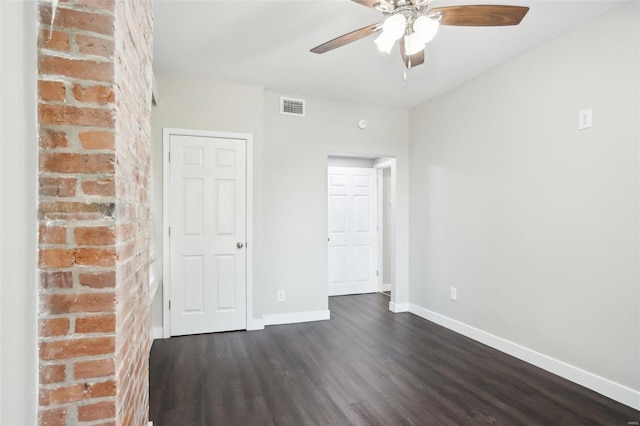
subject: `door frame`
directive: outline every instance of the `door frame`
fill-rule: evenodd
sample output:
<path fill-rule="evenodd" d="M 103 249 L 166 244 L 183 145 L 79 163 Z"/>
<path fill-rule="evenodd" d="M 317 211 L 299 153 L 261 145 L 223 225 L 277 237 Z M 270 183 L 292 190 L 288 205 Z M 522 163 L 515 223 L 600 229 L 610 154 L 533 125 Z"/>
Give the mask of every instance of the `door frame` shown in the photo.
<path fill-rule="evenodd" d="M 379 171 L 386 168 L 390 169 L 391 179 L 389 191 L 389 196 L 391 204 L 390 215 L 390 270 L 389 272 L 391 280 L 390 284 L 391 288 L 391 299 L 389 303 L 389 310 L 393 312 L 402 312 L 396 310 L 396 306 L 397 264 L 397 250 L 396 243 L 398 238 L 397 231 L 397 227 L 398 215 L 396 203 L 397 189 L 397 158 L 391 155 L 377 154 L 368 154 L 331 151 L 327 151 L 327 158 L 332 157 L 338 157 L 356 159 L 367 159 L 373 161 L 372 168 L 379 170 Z M 378 234 L 378 239 L 379 279 L 383 281 L 383 268 L 384 266 L 380 260 L 382 258 L 383 242 L 382 238 L 383 228 L 379 214 L 378 221 L 380 226 Z M 378 197 L 378 209 L 381 209 L 382 197 Z M 328 160 L 325 169 L 327 174 L 329 165 Z M 325 189 L 325 199 L 328 192 L 328 185 Z M 327 215 L 327 230 L 329 228 Z M 328 257 L 326 266 L 328 272 Z M 325 182 L 327 182 L 327 175 L 325 175 Z M 326 209 L 328 212 L 328 199 Z"/>
<path fill-rule="evenodd" d="M 253 321 L 253 175 L 254 171 L 253 154 L 253 135 L 249 134 L 174 128 L 163 128 L 163 147 L 162 172 L 163 176 L 162 201 L 163 216 L 162 221 L 162 241 L 163 251 L 162 268 L 163 272 L 162 283 L 163 295 L 162 316 L 163 338 L 170 338 L 170 318 L 169 305 L 171 285 L 170 278 L 170 258 L 169 222 L 170 214 L 169 204 L 170 174 L 169 159 L 170 137 L 174 135 L 206 137 L 242 140 L 246 142 L 246 224 L 246 283 L 246 328 L 251 330 Z"/>
<path fill-rule="evenodd" d="M 379 258 L 379 292 L 382 292 L 384 284 L 384 258 L 383 254 L 385 241 L 384 236 L 385 226 L 384 228 L 383 199 L 383 186 L 382 177 L 383 169 L 390 169 L 389 199 L 391 204 L 390 215 L 390 242 L 389 240 L 390 251 L 389 255 L 390 259 L 390 271 L 388 271 L 391 279 L 390 285 L 391 299 L 395 301 L 396 265 L 396 250 L 395 246 L 396 240 L 396 204 L 395 200 L 396 186 L 396 174 L 397 160 L 393 157 L 384 157 L 379 161 L 375 161 L 373 167 L 378 170 L 379 185 L 378 208 L 379 214 L 378 218 L 379 234 L 378 254 Z"/>

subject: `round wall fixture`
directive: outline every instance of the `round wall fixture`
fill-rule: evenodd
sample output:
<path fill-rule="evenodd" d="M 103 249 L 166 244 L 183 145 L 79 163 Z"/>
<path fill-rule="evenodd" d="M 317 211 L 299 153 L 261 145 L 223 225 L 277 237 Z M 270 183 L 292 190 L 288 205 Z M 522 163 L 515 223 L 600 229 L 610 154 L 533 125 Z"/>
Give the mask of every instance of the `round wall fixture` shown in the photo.
<path fill-rule="evenodd" d="M 358 123 L 358 127 L 361 129 L 365 129 L 367 125 L 367 124 L 366 120 L 360 120 Z"/>

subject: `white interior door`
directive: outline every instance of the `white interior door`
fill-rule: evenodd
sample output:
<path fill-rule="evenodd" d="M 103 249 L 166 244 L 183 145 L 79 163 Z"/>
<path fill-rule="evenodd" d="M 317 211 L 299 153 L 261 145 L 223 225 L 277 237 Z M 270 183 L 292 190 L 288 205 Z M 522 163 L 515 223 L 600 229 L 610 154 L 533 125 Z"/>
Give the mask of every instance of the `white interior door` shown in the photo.
<path fill-rule="evenodd" d="M 180 335 L 246 329 L 246 186 L 246 140 L 201 136 L 171 135 L 169 142 L 170 157 L 169 170 L 170 282 L 170 323 L 171 335 Z"/>
<path fill-rule="evenodd" d="M 343 167 L 329 167 L 328 174 L 329 236 L 328 248 L 329 270 L 329 296 L 338 295 L 368 293 L 377 291 L 377 263 L 378 259 L 377 240 L 377 173 L 376 169 Z"/>

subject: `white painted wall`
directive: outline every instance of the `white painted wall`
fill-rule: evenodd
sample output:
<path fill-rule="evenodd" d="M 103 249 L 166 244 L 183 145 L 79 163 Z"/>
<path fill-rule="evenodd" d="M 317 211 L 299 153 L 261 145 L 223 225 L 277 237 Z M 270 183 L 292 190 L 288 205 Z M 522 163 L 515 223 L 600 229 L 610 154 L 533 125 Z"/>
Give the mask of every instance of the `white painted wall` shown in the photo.
<path fill-rule="evenodd" d="M 36 320 L 37 314 L 36 269 L 36 176 L 38 139 L 36 129 L 36 15 L 34 2 L 0 1 L 0 177 L 0 286 L 0 425 L 26 425 L 35 424 L 37 419 L 37 351 Z"/>
<path fill-rule="evenodd" d="M 152 210 L 154 229 L 155 248 L 160 260 L 162 256 L 162 130 L 165 127 L 254 134 L 254 245 L 259 248 L 262 225 L 261 218 L 263 183 L 262 177 L 263 125 L 263 91 L 261 87 L 230 84 L 220 84 L 208 81 L 177 79 L 158 77 L 156 81 L 161 97 L 158 104 L 152 108 L 152 126 L 153 148 L 152 156 L 154 195 Z M 162 327 L 162 288 L 159 288 L 152 307 L 152 327 Z M 254 276 L 259 277 L 262 259 L 258 256 L 258 252 L 254 250 Z M 259 308 L 259 299 L 254 302 L 254 308 Z"/>
<path fill-rule="evenodd" d="M 450 92 L 413 110 L 410 117 L 411 199 L 411 303 L 544 354 L 627 387 L 640 391 L 639 160 L 639 3 L 631 2 Z M 593 129 L 577 131 L 578 110 L 593 107 Z M 458 302 L 449 301 L 449 286 L 458 288 Z"/>
<path fill-rule="evenodd" d="M 254 134 L 254 318 L 305 312 L 321 312 L 327 309 L 327 195 L 326 178 L 329 152 L 375 156 L 395 156 L 398 160 L 398 284 L 397 297 L 406 304 L 408 299 L 408 111 L 307 98 L 307 116 L 303 118 L 281 115 L 279 111 L 280 94 L 266 92 L 259 87 L 158 77 L 157 82 L 161 96 L 159 105 L 153 107 L 153 141 L 154 194 L 153 212 L 155 227 L 156 249 L 160 251 L 162 211 L 162 127 L 169 127 L 249 133 Z M 155 327 L 161 326 L 161 295 L 157 295 L 153 308 L 152 322 Z M 276 293 L 279 288 L 286 291 L 286 302 L 276 302 Z M 366 130 L 360 130 L 356 124 L 363 117 L 370 123 Z"/>
<path fill-rule="evenodd" d="M 328 167 L 352 167 L 369 168 L 373 168 L 374 160 L 370 158 L 341 157 L 338 156 L 328 156 Z"/>
<path fill-rule="evenodd" d="M 312 98 L 306 98 L 306 118 L 279 114 L 280 93 L 265 92 L 264 104 L 265 118 L 264 181 L 264 208 L 263 253 L 269 258 L 264 266 L 261 286 L 256 290 L 256 297 L 262 299 L 265 313 L 274 314 L 327 309 L 328 280 L 327 253 L 327 154 L 334 153 L 376 157 L 388 156 L 397 158 L 397 277 L 395 298 L 404 304 L 408 301 L 408 111 Z M 276 302 L 276 291 L 283 288 L 288 296 L 285 302 Z M 356 125 L 360 119 L 366 119 L 369 125 L 363 131 Z"/>

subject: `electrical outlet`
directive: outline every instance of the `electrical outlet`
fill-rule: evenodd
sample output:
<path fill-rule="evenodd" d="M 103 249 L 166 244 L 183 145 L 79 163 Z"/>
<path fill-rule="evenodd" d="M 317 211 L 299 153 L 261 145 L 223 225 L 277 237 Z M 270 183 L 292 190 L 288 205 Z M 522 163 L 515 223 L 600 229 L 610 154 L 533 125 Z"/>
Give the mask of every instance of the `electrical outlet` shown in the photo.
<path fill-rule="evenodd" d="M 283 302 L 286 300 L 285 291 L 283 290 L 278 290 L 277 293 L 277 301 L 279 302 Z"/>
<path fill-rule="evenodd" d="M 455 301 L 457 300 L 457 288 L 451 287 L 450 288 L 450 300 Z"/>
<path fill-rule="evenodd" d="M 579 116 L 578 129 L 580 130 L 590 128 L 592 127 L 592 110 L 591 108 L 579 111 Z"/>

